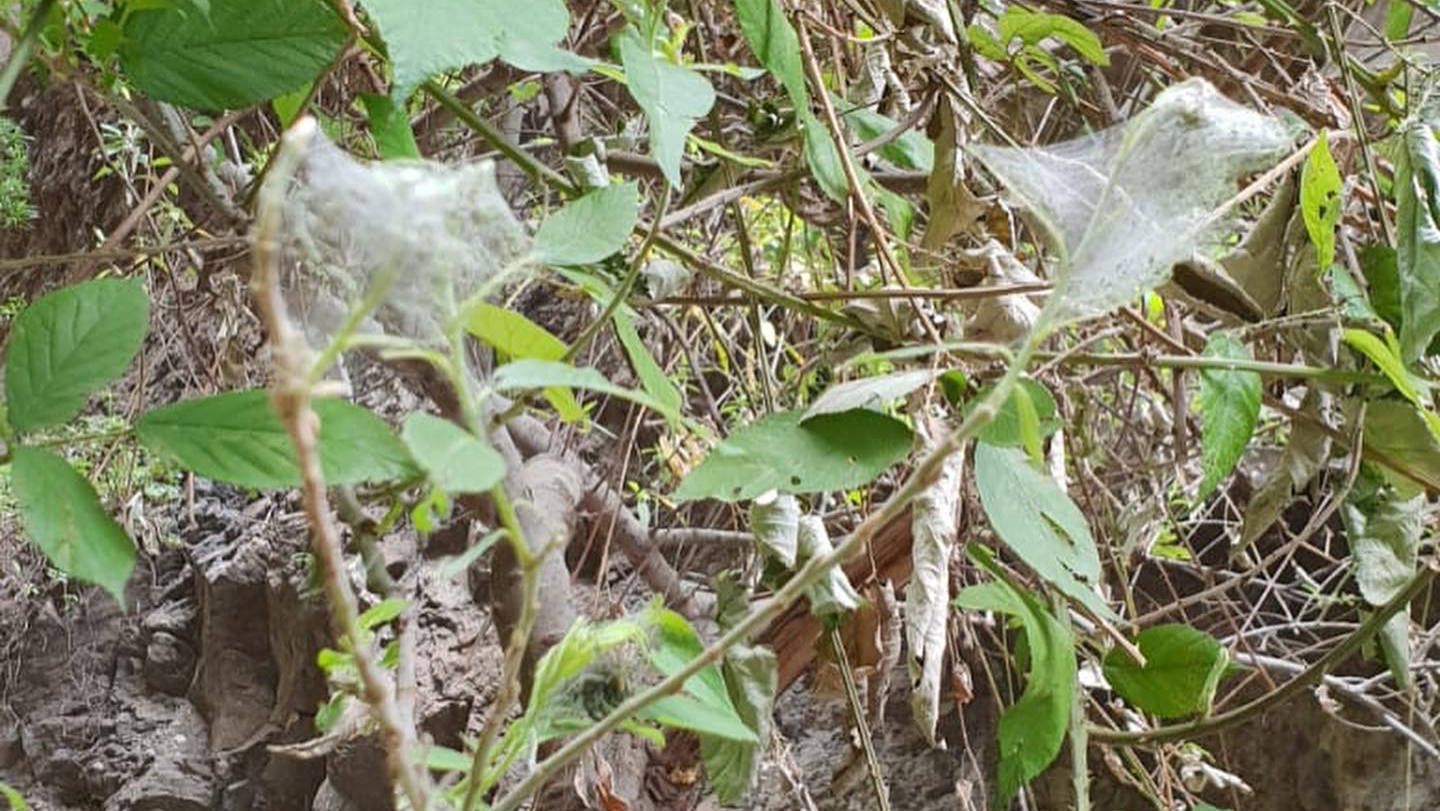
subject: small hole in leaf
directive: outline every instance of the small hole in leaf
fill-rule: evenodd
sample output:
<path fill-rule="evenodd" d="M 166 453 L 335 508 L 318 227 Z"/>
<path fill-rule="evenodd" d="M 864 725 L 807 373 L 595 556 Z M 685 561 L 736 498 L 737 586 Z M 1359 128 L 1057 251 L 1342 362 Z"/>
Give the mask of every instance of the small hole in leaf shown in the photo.
<path fill-rule="evenodd" d="M 799 486 L 802 481 L 800 476 L 796 475 L 792 475 L 790 478 L 790 484 L 793 486 Z"/>

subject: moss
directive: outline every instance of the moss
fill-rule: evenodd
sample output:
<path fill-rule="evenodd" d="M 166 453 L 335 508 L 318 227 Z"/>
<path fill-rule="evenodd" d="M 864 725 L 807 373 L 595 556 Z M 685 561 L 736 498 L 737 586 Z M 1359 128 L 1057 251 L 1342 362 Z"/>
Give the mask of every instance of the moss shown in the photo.
<path fill-rule="evenodd" d="M 8 118 L 0 117 L 0 230 L 27 227 L 37 214 L 30 203 L 28 182 L 29 162 L 26 136 L 17 124 Z"/>

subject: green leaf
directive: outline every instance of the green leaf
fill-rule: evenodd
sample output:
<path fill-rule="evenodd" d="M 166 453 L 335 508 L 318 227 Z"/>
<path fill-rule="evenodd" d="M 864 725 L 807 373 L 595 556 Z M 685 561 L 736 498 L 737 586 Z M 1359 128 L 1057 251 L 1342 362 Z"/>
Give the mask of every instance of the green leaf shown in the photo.
<path fill-rule="evenodd" d="M 768 649 L 760 646 L 738 645 L 728 652 L 722 669 L 732 702 L 740 719 L 754 732 L 755 742 L 741 742 L 703 734 L 700 738 L 701 754 L 709 784 L 720 802 L 726 804 L 736 803 L 755 785 L 763 757 L 771 737 L 773 703 L 777 687 L 778 671 L 775 655 Z"/>
<path fill-rule="evenodd" d="M 985 513 L 996 533 L 1024 563 L 1066 595 L 1099 616 L 1109 619 L 1115 615 L 1093 590 L 1100 582 L 1100 564 L 1097 550 L 1084 515 L 1050 477 L 1033 468 L 1022 451 L 981 442 L 976 444 L 974 455 L 975 479 Z"/>
<path fill-rule="evenodd" d="M 143 344 L 149 317 L 148 296 L 139 280 L 103 279 L 69 286 L 39 298 L 15 318 L 7 349 L 5 384 L 9 423 L 14 430 L 22 433 L 64 422 L 79 413 L 89 395 L 125 372 Z"/>
<path fill-rule="evenodd" d="M 531 358 L 548 361 L 559 361 L 566 354 L 567 344 L 520 313 L 483 302 L 479 302 L 471 306 L 466 324 L 470 333 L 510 358 L 519 359 Z M 546 387 L 543 394 L 564 421 L 571 422 L 584 418 L 584 412 L 571 391 L 564 387 Z"/>
<path fill-rule="evenodd" d="M 1028 46 L 1036 45 L 1050 36 L 1067 44 L 1088 61 L 1098 66 L 1108 66 L 1109 60 L 1098 37 L 1081 23 L 1062 15 L 1030 11 L 1011 5 L 998 19 L 999 41 L 1008 44 L 1016 39 Z"/>
<path fill-rule="evenodd" d="M 288 432 L 271 405 L 267 391 L 248 390 L 183 401 L 147 412 L 135 425 L 137 437 L 148 449 L 176 460 L 183 468 L 215 480 L 253 488 L 282 488 L 299 486 L 300 478 Z M 408 452 L 384 421 L 366 409 L 341 400 L 319 400 L 311 404 L 320 421 L 319 450 L 323 472 L 329 484 L 391 481 L 408 478 L 416 473 Z"/>
<path fill-rule="evenodd" d="M 1020 447 L 1024 445 L 1020 405 L 1017 392 L 1011 395 L 989 423 L 980 432 L 979 439 L 992 445 L 1004 447 Z M 1036 427 L 1040 438 L 1051 435 L 1060 428 L 1061 424 L 1053 397 L 1042 384 L 1027 378 L 1019 380 L 1018 385 L 1028 397 L 1037 420 Z M 988 386 L 981 389 L 965 408 L 967 414 L 976 405 L 984 400 L 993 386 Z"/>
<path fill-rule="evenodd" d="M 795 110 L 809 112 L 809 100 L 798 37 L 777 0 L 735 0 L 736 14 L 743 34 L 752 51 L 763 66 L 772 73 L 785 89 Z"/>
<path fill-rule="evenodd" d="M 1342 334 L 1344 342 L 1364 355 L 1379 367 L 1400 394 L 1419 408 L 1425 408 L 1416 380 L 1405 367 L 1398 354 L 1398 347 L 1393 344 L 1393 337 L 1387 334 L 1388 342 L 1366 330 L 1350 328 L 1344 330 Z"/>
<path fill-rule="evenodd" d="M 637 183 L 629 182 L 604 186 L 570 202 L 544 220 L 535 236 L 535 255 L 539 261 L 554 265 L 583 265 L 601 261 L 624 247 L 636 222 L 639 206 L 639 192 Z"/>
<path fill-rule="evenodd" d="M 1367 409 L 1363 442 L 1365 450 L 1375 452 L 1396 465 L 1404 468 L 1404 472 L 1392 471 L 1389 466 L 1382 466 L 1389 474 L 1391 483 L 1403 491 L 1414 491 L 1420 482 L 1432 489 L 1440 489 L 1440 442 L 1425 419 L 1410 403 L 1392 399 L 1371 402 Z"/>
<path fill-rule="evenodd" d="M 631 366 L 646 392 L 667 410 L 679 413 L 683 403 L 683 396 L 649 351 L 640 336 L 633 319 L 625 306 L 616 309 L 612 317 L 616 334 L 625 350 Z"/>
<path fill-rule="evenodd" d="M 877 152 L 881 157 L 899 167 L 929 173 L 934 166 L 934 145 L 922 132 L 912 129 L 905 132 L 889 143 L 879 148 Z M 893 131 L 899 123 L 866 107 L 855 107 L 841 117 L 843 121 L 861 141 L 869 141 Z M 844 101 L 836 97 L 836 104 L 843 109 Z"/>
<path fill-rule="evenodd" d="M 850 190 L 849 181 L 845 174 L 841 157 L 827 128 L 817 117 L 806 108 L 801 110 L 797 117 L 801 124 L 804 141 L 804 155 L 810 172 L 825 194 L 834 202 L 843 203 L 849 198 Z M 862 167 L 856 166 L 856 172 L 863 172 Z"/>
<path fill-rule="evenodd" d="M 1319 268 L 1326 269 L 1333 264 L 1335 256 L 1335 228 L 1339 221 L 1342 207 L 1342 180 L 1329 150 L 1326 131 L 1322 129 L 1317 135 L 1315 144 L 1308 156 L 1302 173 L 1300 197 L 1302 215 L 1308 233 L 1316 249 Z"/>
<path fill-rule="evenodd" d="M 452 494 L 486 492 L 501 481 L 505 474 L 505 459 L 487 443 L 449 421 L 420 411 L 407 416 L 400 437 L 436 487 Z"/>
<path fill-rule="evenodd" d="M 496 370 L 491 382 L 497 390 L 504 391 L 531 389 L 543 389 L 556 386 L 586 389 L 631 401 L 648 408 L 674 422 L 680 421 L 680 414 L 646 393 L 613 384 L 594 368 L 578 368 L 564 363 L 534 359 L 522 359 L 505 364 Z"/>
<path fill-rule="evenodd" d="M 0 797 L 4 798 L 10 811 L 28 811 L 29 807 L 21 793 L 4 782 L 0 782 Z"/>
<path fill-rule="evenodd" d="M 106 513 L 93 487 L 62 458 L 42 448 L 21 446 L 14 449 L 12 460 L 12 484 L 26 532 L 56 568 L 75 578 L 100 585 L 123 605 L 125 587 L 134 565 L 135 551 L 133 543 L 119 524 Z"/>
<path fill-rule="evenodd" d="M 1139 633 L 1136 642 L 1147 663 L 1141 668 L 1122 649 L 1114 648 L 1106 655 L 1103 668 L 1106 679 L 1118 693 L 1137 708 L 1162 718 L 1176 718 L 1209 711 L 1216 689 L 1229 661 L 1228 654 L 1216 639 L 1208 634 L 1183 624 L 1169 624 L 1149 628 Z"/>
<path fill-rule="evenodd" d="M 488 62 L 498 57 L 525 71 L 584 71 L 592 62 L 555 46 L 565 36 L 569 27 L 569 13 L 563 0 L 527 0 L 522 12 L 503 0 L 431 0 L 418 4 L 404 0 L 366 0 L 365 9 L 377 25 L 389 51 L 394 72 L 394 94 L 397 99 L 407 98 L 412 90 L 434 74 Z"/>
<path fill-rule="evenodd" d="M 155 99 L 204 110 L 239 109 L 295 90 L 323 73 L 347 42 L 349 29 L 326 0 L 212 0 L 209 19 L 179 7 L 133 11 L 127 19 L 120 55 L 121 68 L 136 88 Z"/>
<path fill-rule="evenodd" d="M 696 731 L 735 741 L 756 742 L 755 734 L 740 718 L 731 700 L 721 670 L 713 664 L 705 667 L 685 682 L 685 696 L 671 696 L 651 706 L 649 713 L 642 715 L 669 725 Z M 647 617 L 656 629 L 654 643 L 647 651 L 647 656 L 652 665 L 666 677 L 673 675 L 703 652 L 704 646 L 694 630 L 683 616 L 656 603 L 647 612 Z"/>
<path fill-rule="evenodd" d="M 994 581 L 964 589 L 955 599 L 955 605 L 973 610 L 996 611 L 1018 617 L 1024 630 L 1030 663 L 1026 687 L 1020 699 L 1002 714 L 998 727 L 999 765 L 997 807 L 1006 807 L 1023 786 L 1047 768 L 1055 759 L 1068 727 L 1076 680 L 1074 642 L 1068 629 L 1054 618 L 1032 595 L 1011 583 L 994 561 L 990 553 L 978 544 L 969 544 L 971 557 L 995 577 Z"/>
<path fill-rule="evenodd" d="M 920 369 L 862 378 L 831 386 L 814 401 L 805 411 L 802 419 L 807 420 L 823 414 L 832 414 L 859 408 L 880 408 L 895 400 L 928 383 L 935 377 L 936 372 L 926 369 Z"/>
<path fill-rule="evenodd" d="M 1397 251 L 1388 245 L 1377 244 L 1365 247 L 1358 256 L 1368 289 L 1368 298 L 1376 313 L 1396 330 L 1400 329 L 1403 321 Z"/>
<path fill-rule="evenodd" d="M 366 110 L 370 131 L 381 157 L 387 160 L 421 158 L 420 151 L 403 104 L 397 104 L 391 97 L 373 94 L 360 94 L 360 99 Z"/>
<path fill-rule="evenodd" d="M 847 489 L 863 485 L 909 454 L 912 434 L 902 422 L 864 408 L 839 413 L 820 415 L 801 423 L 802 411 L 775 413 L 738 430 L 719 443 L 699 466 L 689 473 L 673 495 L 681 501 L 711 498 L 729 502 L 754 498 L 772 489 L 790 493 L 805 493 Z"/>
<path fill-rule="evenodd" d="M 652 152 L 664 176 L 673 188 L 680 188 L 680 165 L 683 158 L 686 138 L 699 119 L 709 112 L 714 102 L 714 92 L 708 81 L 699 73 L 658 59 L 636 29 L 628 28 L 619 38 L 620 55 L 625 68 L 628 90 L 649 121 L 649 139 Z"/>
<path fill-rule="evenodd" d="M 1384 28 L 1385 38 L 1389 40 L 1401 40 L 1408 36 L 1413 16 L 1414 8 L 1408 0 L 1388 0 Z"/>
<path fill-rule="evenodd" d="M 365 630 L 370 631 L 395 619 L 404 613 L 411 606 L 409 601 L 397 598 L 386 598 L 363 612 L 358 618 L 358 625 Z"/>
<path fill-rule="evenodd" d="M 1370 498 L 1362 498 L 1353 491 L 1346 501 L 1342 513 L 1354 564 L 1354 574 L 1362 596 L 1372 606 L 1379 607 L 1395 597 L 1412 578 L 1417 568 L 1419 547 L 1425 528 L 1426 496 L 1421 494 L 1408 497 L 1386 487 Z M 1379 639 L 1386 661 L 1397 684 L 1404 688 L 1409 687 L 1409 611 L 1400 611 L 1383 626 Z"/>
<path fill-rule="evenodd" d="M 1397 269 L 1402 320 L 1399 337 L 1402 358 L 1407 365 L 1421 358 L 1440 329 L 1440 215 L 1440 147 L 1430 127 L 1423 120 L 1409 124 L 1402 133 L 1403 145 L 1397 160 L 1394 183 L 1397 211 L 1396 231 Z"/>
<path fill-rule="evenodd" d="M 1261 401 L 1261 378 L 1256 372 L 1219 369 L 1204 369 L 1200 372 L 1201 386 L 1194 405 L 1202 420 L 1202 444 L 1205 475 L 1196 497 L 1197 502 L 1204 499 L 1231 472 L 1246 448 L 1258 421 Z M 1211 335 L 1204 352 L 1205 357 L 1251 360 L 1252 356 L 1248 348 L 1229 334 L 1221 332 Z"/>

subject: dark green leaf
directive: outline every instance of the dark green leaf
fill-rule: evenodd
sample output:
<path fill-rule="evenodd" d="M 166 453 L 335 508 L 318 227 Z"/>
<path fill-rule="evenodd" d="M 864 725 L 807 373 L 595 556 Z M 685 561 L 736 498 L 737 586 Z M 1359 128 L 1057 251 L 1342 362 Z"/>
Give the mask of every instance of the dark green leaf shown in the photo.
<path fill-rule="evenodd" d="M 330 3 L 320 0 L 212 0 L 209 19 L 180 7 L 132 11 L 127 21 L 119 56 L 123 70 L 136 87 L 152 98 L 204 110 L 238 109 L 293 91 L 323 72 L 345 44 L 349 31 Z"/>
<path fill-rule="evenodd" d="M 797 117 L 802 125 L 804 141 L 804 155 L 811 174 L 824 192 L 834 202 L 843 203 L 849 198 L 850 186 L 845 173 L 841 157 L 833 139 L 824 123 L 807 109 L 803 109 Z M 857 165 L 856 172 L 864 172 Z M 866 185 L 864 181 L 868 178 L 862 178 L 862 186 Z"/>
<path fill-rule="evenodd" d="M 1194 405 L 1202 420 L 1202 444 L 1205 475 L 1196 497 L 1197 501 L 1205 498 L 1232 471 L 1248 444 L 1258 420 L 1261 401 L 1261 378 L 1256 372 L 1221 369 L 1203 369 L 1200 374 L 1201 386 Z M 1206 357 L 1249 360 L 1253 357 L 1245 345 L 1226 333 L 1215 333 L 1209 339 L 1204 353 Z"/>
<path fill-rule="evenodd" d="M 616 334 L 625 350 L 631 366 L 646 392 L 668 410 L 679 413 L 683 402 L 682 394 L 655 359 L 641 338 L 632 317 L 625 306 L 616 309 L 612 318 Z"/>
<path fill-rule="evenodd" d="M 394 92 L 397 98 L 407 97 L 412 90 L 434 74 L 474 64 L 485 64 L 497 56 L 525 71 L 586 71 L 590 61 L 558 48 L 555 44 L 566 36 L 570 16 L 563 0 L 527 0 L 521 14 L 515 6 L 502 0 L 429 0 L 419 4 L 403 0 L 369 0 L 363 5 L 383 35 L 394 68 Z"/>
<path fill-rule="evenodd" d="M 712 664 L 707 666 L 686 681 L 684 696 L 670 696 L 651 706 L 648 714 L 641 715 L 669 725 L 696 731 L 735 741 L 756 743 L 755 734 L 740 717 L 730 697 L 720 668 Z M 652 665 L 665 676 L 671 676 L 703 652 L 704 645 L 687 620 L 674 611 L 655 605 L 647 613 L 657 632 L 653 644 L 646 652 Z"/>
<path fill-rule="evenodd" d="M 10 427 L 22 433 L 60 423 L 78 414 L 90 394 L 124 373 L 141 347 L 148 325 L 148 298 L 139 280 L 104 279 L 69 286 L 41 297 L 16 317 L 7 348 L 5 387 Z"/>
<path fill-rule="evenodd" d="M 417 411 L 406 418 L 401 435 L 414 458 L 427 473 L 434 485 L 451 494 L 486 492 L 505 476 L 505 462 L 503 457 L 488 444 L 450 421 Z"/>
<path fill-rule="evenodd" d="M 184 401 L 149 411 L 136 424 L 136 435 L 148 449 L 175 459 L 182 467 L 215 480 L 254 488 L 279 488 L 299 486 L 300 480 L 289 435 L 273 409 L 266 390 L 249 390 Z M 342 400 L 318 400 L 312 405 L 320 420 L 319 449 L 324 476 L 331 485 L 389 481 L 411 477 L 416 472 L 407 451 L 386 423 L 369 411 Z"/>
<path fill-rule="evenodd" d="M 1440 147 L 1429 125 L 1424 122 L 1412 122 L 1402 134 L 1403 146 L 1397 161 L 1394 184 L 1397 207 L 1396 235 L 1397 249 L 1397 270 L 1402 319 L 1400 333 L 1401 357 L 1407 365 L 1423 356 L 1440 329 L 1440 216 Z"/>
<path fill-rule="evenodd" d="M 1138 666 L 1122 649 L 1112 649 L 1104 660 L 1104 673 L 1111 686 L 1124 698 L 1138 708 L 1162 718 L 1176 718 L 1208 711 L 1229 657 L 1221 644 L 1208 634 L 1185 625 L 1169 624 L 1146 629 L 1137 636 L 1137 646 L 1147 661 L 1144 667 Z"/>
<path fill-rule="evenodd" d="M 1314 146 L 1308 156 L 1302 173 L 1300 197 L 1302 217 L 1317 252 L 1318 266 L 1323 270 L 1332 266 L 1335 256 L 1335 228 L 1342 212 L 1342 180 L 1329 150 L 1325 130 L 1321 130 Z"/>
<path fill-rule="evenodd" d="M 972 543 L 969 547 L 972 558 L 995 577 L 995 581 L 963 589 L 954 601 L 958 606 L 975 610 L 997 611 L 1017 617 L 1023 626 L 1029 657 L 1029 673 L 1025 689 L 1020 699 L 1003 713 L 998 725 L 999 763 L 998 807 L 1006 807 L 1023 786 L 1038 775 L 1054 761 L 1068 728 L 1076 680 L 1074 642 L 1068 629 L 1060 623 L 1029 593 L 1011 583 L 983 547 Z"/>
<path fill-rule="evenodd" d="M 975 479 L 985 513 L 997 534 L 1024 563 L 1066 595 L 1099 616 L 1110 618 L 1115 616 L 1094 590 L 1100 580 L 1100 565 L 1095 543 L 1083 514 L 1051 478 L 1032 467 L 1022 451 L 981 442 L 976 445 L 974 456 Z"/>
<path fill-rule="evenodd" d="M 839 413 L 820 415 L 801 423 L 802 411 L 775 413 L 736 431 L 718 444 L 700 465 L 684 479 L 674 496 L 681 500 L 712 498 L 728 501 L 751 499 L 773 489 L 794 494 L 846 489 L 864 484 L 909 454 L 912 434 L 902 422 L 862 408 Z"/>
<path fill-rule="evenodd" d="M 100 585 L 123 605 L 125 587 L 134 565 L 135 547 L 125 531 L 106 513 L 93 487 L 62 458 L 44 449 L 23 446 L 15 449 L 12 459 L 13 487 L 26 533 L 44 553 L 54 567 L 75 578 Z"/>
<path fill-rule="evenodd" d="M 691 731 L 727 740 L 751 744 L 757 743 L 754 732 L 745 725 L 732 710 L 728 712 L 706 704 L 686 695 L 672 695 L 662 697 L 639 712 L 636 717 L 652 720 L 667 726 Z"/>
<path fill-rule="evenodd" d="M 928 173 L 932 170 L 934 162 L 934 145 L 923 133 L 912 129 L 907 131 L 877 150 L 881 157 L 899 167 Z M 899 123 L 864 106 L 848 110 L 841 119 L 860 141 L 869 141 L 893 131 Z M 836 97 L 837 109 L 845 109 L 846 102 Z"/>
<path fill-rule="evenodd" d="M 639 206 L 639 190 L 635 182 L 606 185 L 570 202 L 543 221 L 535 235 L 535 251 L 537 260 L 554 265 L 580 265 L 598 262 L 622 249 L 625 245 L 637 219 Z"/>
<path fill-rule="evenodd" d="M 1360 253 L 1359 260 L 1367 284 L 1369 301 L 1378 315 L 1398 331 L 1403 321 L 1396 250 L 1387 245 L 1376 245 L 1366 246 Z"/>
<path fill-rule="evenodd" d="M 417 159 L 421 157 L 404 105 L 396 103 L 391 97 L 372 94 L 361 94 L 360 98 L 366 110 L 370 131 L 381 157 L 388 160 L 401 159 Z"/>

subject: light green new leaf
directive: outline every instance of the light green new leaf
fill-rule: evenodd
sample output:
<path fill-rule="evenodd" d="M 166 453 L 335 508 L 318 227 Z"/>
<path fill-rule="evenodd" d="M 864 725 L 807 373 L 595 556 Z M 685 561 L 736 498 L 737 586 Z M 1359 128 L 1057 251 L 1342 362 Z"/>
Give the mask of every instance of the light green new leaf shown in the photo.
<path fill-rule="evenodd" d="M 491 382 L 498 391 L 509 391 L 531 389 L 544 389 L 556 386 L 585 389 L 625 399 L 651 409 L 675 423 L 681 419 L 679 413 L 645 392 L 638 391 L 611 383 L 598 371 L 592 368 L 578 368 L 564 363 L 534 359 L 521 359 L 505 364 L 496 370 Z"/>
<path fill-rule="evenodd" d="M 1416 380 L 1405 367 L 1399 356 L 1399 347 L 1395 345 L 1393 336 L 1387 333 L 1385 340 L 1363 329 L 1348 328 L 1342 334 L 1344 342 L 1364 355 L 1379 367 L 1400 394 L 1419 408 L 1425 408 Z"/>
<path fill-rule="evenodd" d="M 651 150 L 664 176 L 673 188 L 680 188 L 680 165 L 683 158 L 686 138 L 699 119 L 708 113 L 715 100 L 713 88 L 702 75 L 687 68 L 668 63 L 657 57 L 638 32 L 630 27 L 619 38 L 620 53 L 625 69 L 628 90 L 648 119 Z"/>
<path fill-rule="evenodd" d="M 772 414 L 738 430 L 715 446 L 703 462 L 688 474 L 673 496 L 684 501 L 706 498 L 735 501 L 754 498 L 772 489 L 794 494 L 846 489 L 863 485 L 909 454 L 912 433 L 902 422 L 864 408 L 817 416 L 802 423 L 802 412 L 794 411 Z"/>
<path fill-rule="evenodd" d="M 774 652 L 761 646 L 738 645 L 727 653 L 722 670 L 733 703 L 740 719 L 753 730 L 757 743 L 741 742 L 702 734 L 700 738 L 701 754 L 709 783 L 720 803 L 736 803 L 755 785 L 763 755 L 768 748 L 773 724 L 772 709 L 778 681 L 778 670 Z"/>
<path fill-rule="evenodd" d="M 1204 369 L 1200 372 L 1201 386 L 1194 405 L 1201 418 L 1204 477 L 1196 497 L 1197 502 L 1204 499 L 1231 472 L 1243 453 L 1254 431 L 1259 415 L 1261 400 L 1261 378 L 1256 372 L 1219 369 Z M 1226 333 L 1215 333 L 1208 340 L 1204 355 L 1208 357 L 1249 360 L 1253 357 L 1245 345 Z"/>
<path fill-rule="evenodd" d="M 997 412 L 995 416 L 980 432 L 979 438 L 988 444 L 1005 447 L 1023 447 L 1026 443 L 1020 394 L 1027 395 L 1035 418 L 1035 442 L 1056 432 L 1061 425 L 1053 397 L 1044 385 L 1025 377 L 1018 382 L 1016 392 L 1011 395 Z M 993 386 L 986 386 L 980 390 L 965 408 L 966 414 L 984 400 Z"/>
<path fill-rule="evenodd" d="M 606 185 L 570 202 L 543 221 L 535 236 L 536 260 L 553 265 L 583 265 L 600 261 L 622 249 L 633 229 L 638 215 L 639 203 L 638 185 L 633 182 Z"/>
<path fill-rule="evenodd" d="M 1318 266 L 1323 270 L 1332 266 L 1335 256 L 1335 228 L 1339 221 L 1342 207 L 1341 195 L 1343 182 L 1329 150 L 1326 131 L 1322 129 L 1316 138 L 1316 143 L 1307 157 L 1302 174 L 1300 196 L 1302 216 L 1308 233 L 1317 251 Z"/>
<path fill-rule="evenodd" d="M 1002 714 L 998 727 L 999 763 L 997 807 L 1006 807 L 1023 786 L 1047 768 L 1055 759 L 1068 727 L 1076 680 L 1074 641 L 1068 629 L 1054 618 L 1031 594 L 1011 583 L 995 563 L 989 551 L 977 544 L 971 544 L 968 548 L 973 559 L 995 577 L 994 581 L 965 589 L 954 599 L 957 606 L 973 610 L 998 611 L 1018 618 L 1025 632 L 1030 664 L 1026 687 L 1019 700 Z"/>
<path fill-rule="evenodd" d="M 0 782 L 0 797 L 4 798 L 10 811 L 29 811 L 29 806 L 20 792 L 4 782 Z"/>
<path fill-rule="evenodd" d="M 1093 589 L 1100 581 L 1100 564 L 1097 550 L 1084 515 L 1050 477 L 1032 467 L 1023 451 L 979 442 L 974 453 L 975 479 L 985 513 L 996 533 L 1023 562 L 1062 593 L 1100 617 L 1113 618 L 1114 614 Z"/>
<path fill-rule="evenodd" d="M 742 720 L 731 699 L 721 669 L 712 663 L 687 680 L 684 687 L 685 695 L 669 696 L 653 705 L 642 715 L 668 725 L 691 730 L 729 740 L 752 743 L 757 741 L 754 731 Z M 656 630 L 654 644 L 647 649 L 647 656 L 651 664 L 666 677 L 672 675 L 702 653 L 704 647 L 698 635 L 683 616 L 656 603 L 647 611 L 647 617 Z"/>
<path fill-rule="evenodd" d="M 488 444 L 450 421 L 421 412 L 416 412 L 407 417 L 402 428 L 401 437 L 415 459 L 436 486 L 450 494 L 486 492 L 505 476 L 505 463 L 503 457 Z"/>
<path fill-rule="evenodd" d="M 1033 46 L 1050 36 L 1067 44 L 1088 61 L 1102 67 L 1109 65 L 1109 60 L 1097 35 L 1076 20 L 1057 14 L 1030 11 L 1011 5 L 998 19 L 999 40 L 1006 45 L 1017 39 L 1026 46 Z"/>
<path fill-rule="evenodd" d="M 1402 321 L 1399 338 L 1402 358 L 1407 365 L 1424 356 L 1440 328 L 1440 216 L 1440 145 L 1427 122 L 1411 122 L 1402 133 L 1403 140 L 1396 166 L 1394 186 L 1397 207 L 1396 228 L 1396 253 Z"/>
<path fill-rule="evenodd" d="M 248 390 L 183 401 L 149 411 L 135 425 L 137 438 L 151 451 L 173 458 L 186 469 L 215 480 L 254 488 L 279 488 L 299 486 L 300 478 L 289 434 L 272 407 L 266 390 Z M 319 448 L 322 468 L 328 484 L 348 484 L 401 480 L 417 473 L 406 449 L 384 421 L 366 409 L 342 400 L 319 400 L 311 404 L 320 421 Z"/>
<path fill-rule="evenodd" d="M 48 450 L 23 446 L 15 448 L 12 459 L 12 482 L 25 531 L 56 568 L 75 578 L 100 585 L 124 606 L 124 589 L 133 568 L 136 549 L 125 531 L 106 513 L 93 487 L 63 459 Z"/>
<path fill-rule="evenodd" d="M 21 433 L 58 424 L 78 414 L 89 395 L 125 372 L 141 347 L 148 327 L 149 300 L 139 280 L 103 279 L 69 286 L 39 298 L 16 317 L 9 339 L 5 372 L 5 390 L 10 426 Z"/>
<path fill-rule="evenodd" d="M 559 361 L 567 352 L 567 344 L 520 313 L 483 302 L 479 302 L 471 306 L 466 323 L 468 331 L 506 356 L 515 359 L 531 358 L 548 361 Z M 584 412 L 571 391 L 564 387 L 549 387 L 542 391 L 563 421 L 571 422 L 584 418 Z"/>
<path fill-rule="evenodd" d="M 1118 693 L 1137 708 L 1162 718 L 1176 718 L 1208 711 L 1230 658 L 1218 641 L 1208 634 L 1183 624 L 1169 624 L 1149 628 L 1139 633 L 1135 642 L 1146 660 L 1144 667 L 1137 664 L 1120 648 L 1112 649 L 1105 658 L 1103 668 L 1106 679 Z"/>
<path fill-rule="evenodd" d="M 555 46 L 567 34 L 570 16 L 563 0 L 527 0 L 522 11 L 503 0 L 429 0 L 420 4 L 402 0 L 368 0 L 363 4 L 386 42 L 394 72 L 394 95 L 403 100 L 412 90 L 434 74 L 474 64 L 483 64 L 498 57 L 526 71 L 586 71 L 590 61 Z"/>
<path fill-rule="evenodd" d="M 326 0 L 211 0 L 209 18 L 177 6 L 132 11 L 126 22 L 120 52 L 121 68 L 129 80 L 149 97 L 202 110 L 239 109 L 293 91 L 320 75 L 336 57 L 348 39 L 349 29 Z"/>
<path fill-rule="evenodd" d="M 370 132 L 375 141 L 380 156 L 385 160 L 406 159 L 417 159 L 421 157 L 404 105 L 396 103 L 391 97 L 373 94 L 361 94 L 360 99 L 366 110 Z"/>

